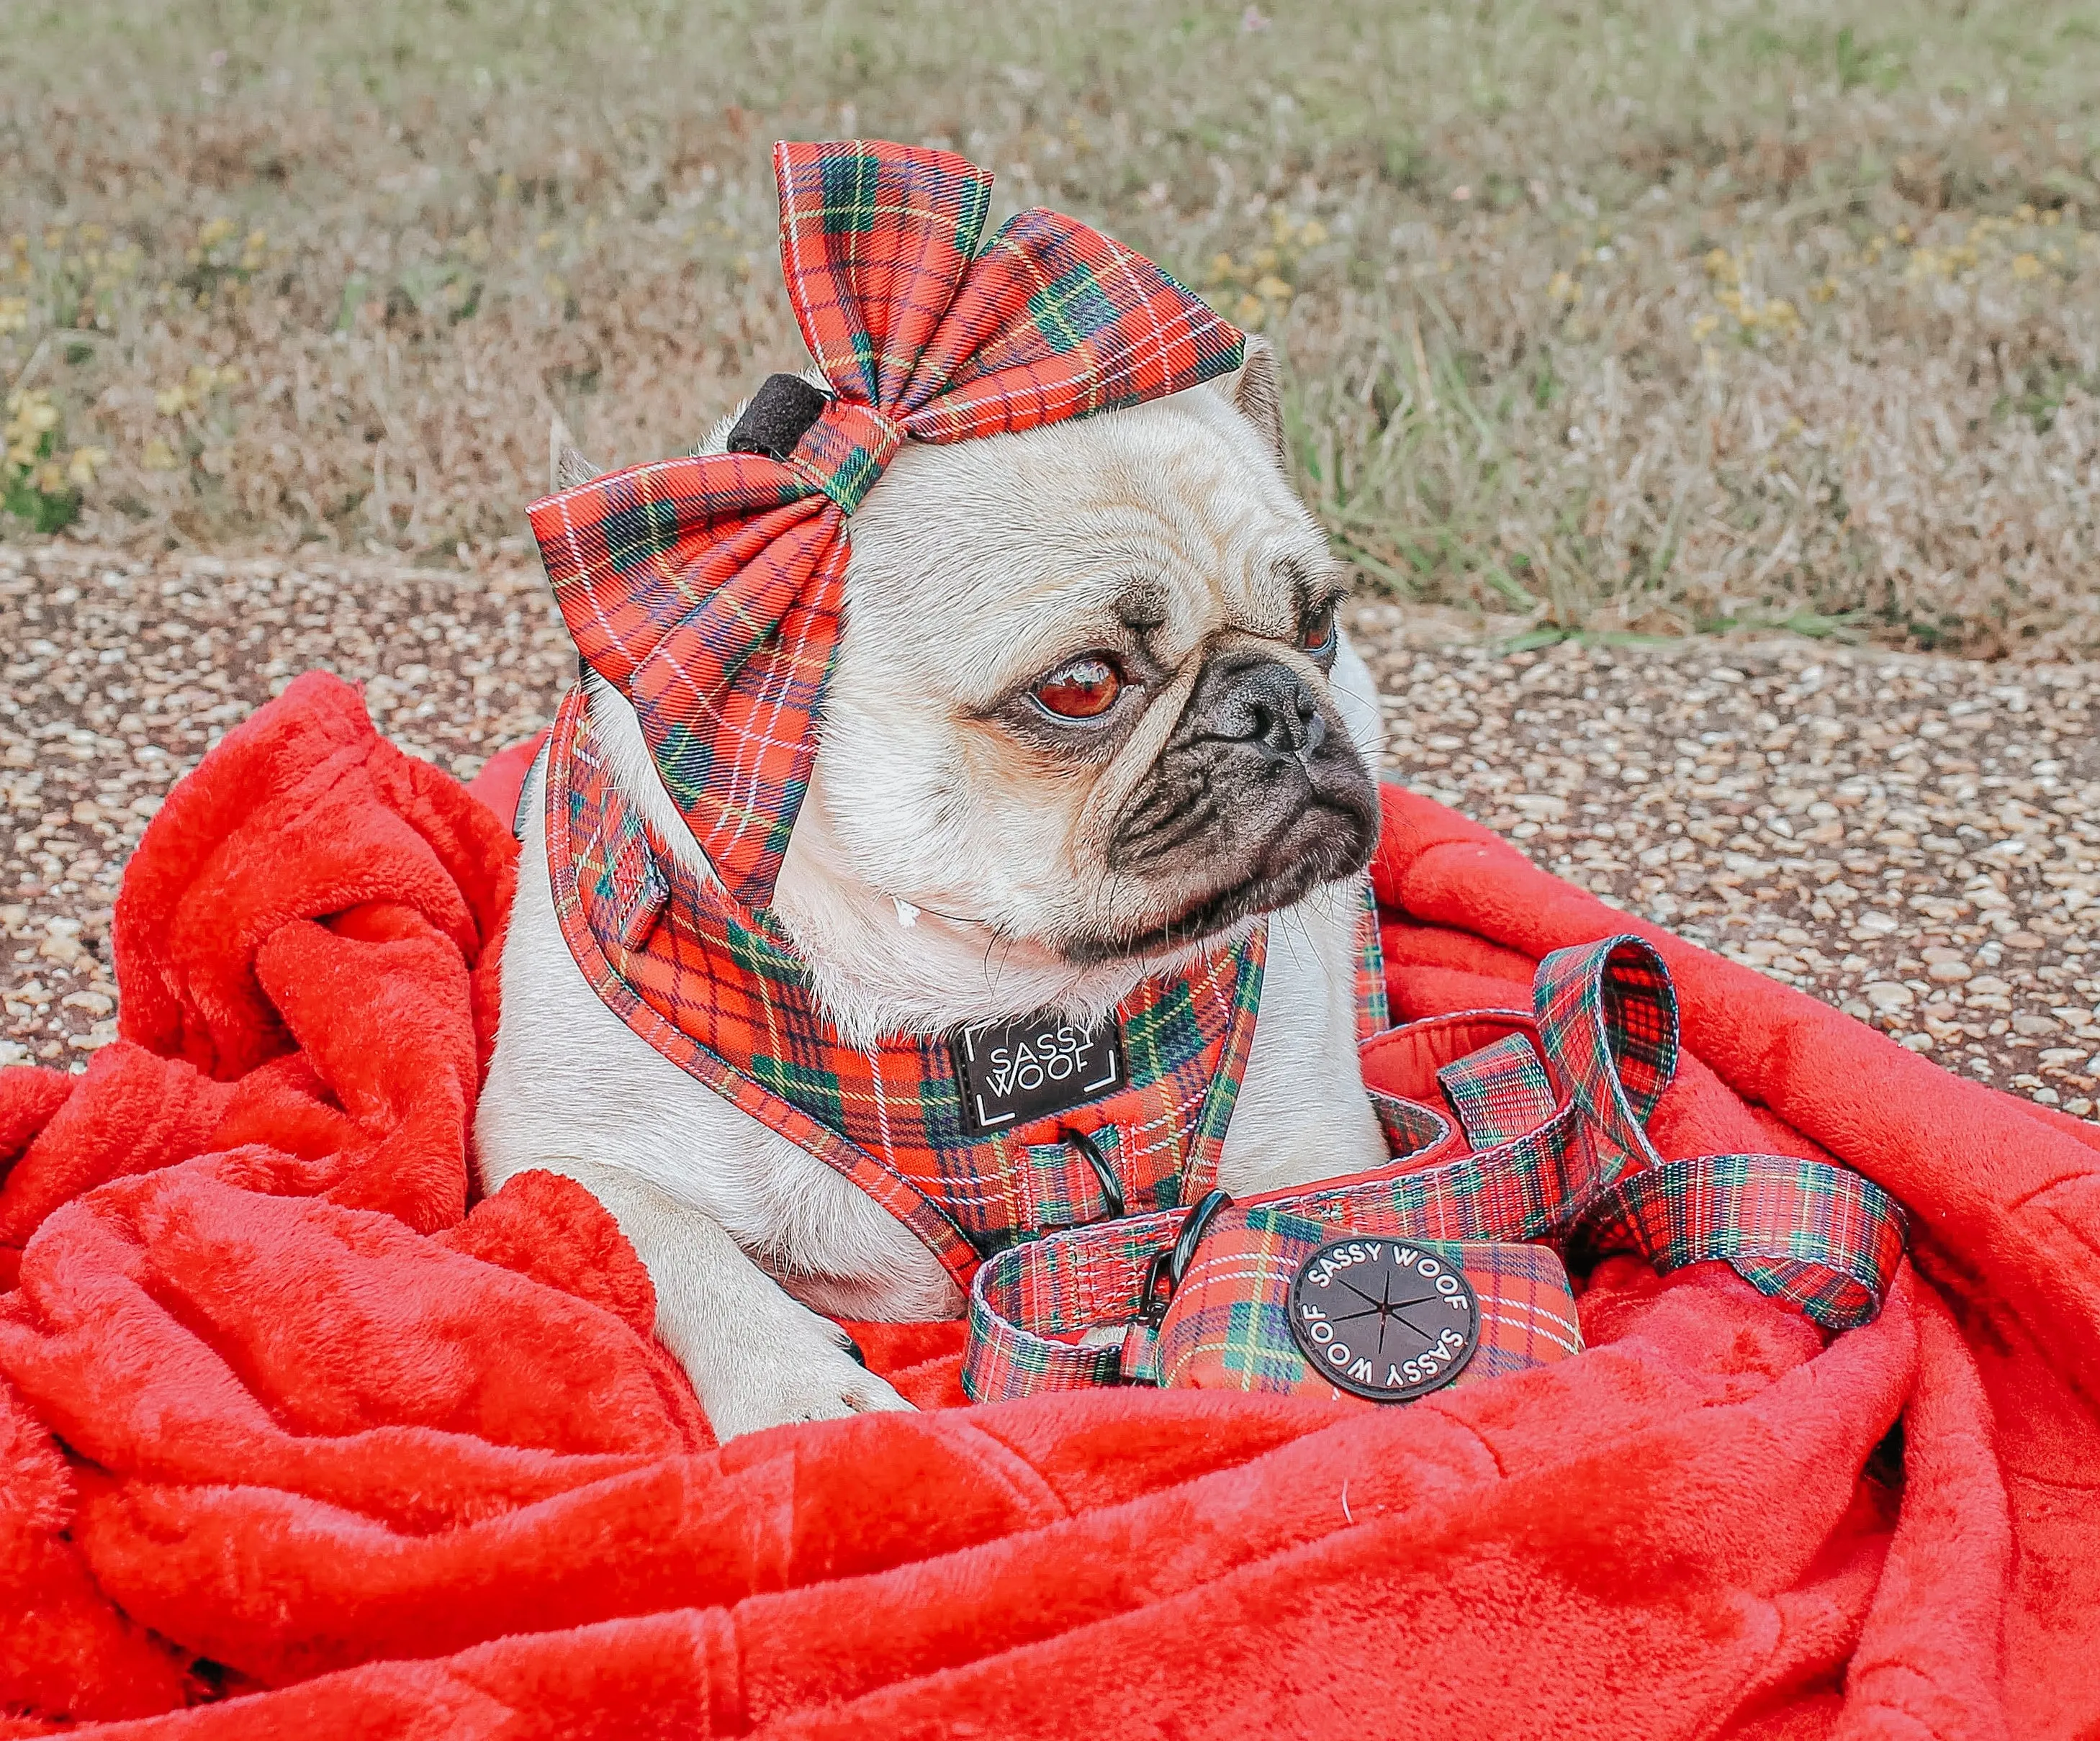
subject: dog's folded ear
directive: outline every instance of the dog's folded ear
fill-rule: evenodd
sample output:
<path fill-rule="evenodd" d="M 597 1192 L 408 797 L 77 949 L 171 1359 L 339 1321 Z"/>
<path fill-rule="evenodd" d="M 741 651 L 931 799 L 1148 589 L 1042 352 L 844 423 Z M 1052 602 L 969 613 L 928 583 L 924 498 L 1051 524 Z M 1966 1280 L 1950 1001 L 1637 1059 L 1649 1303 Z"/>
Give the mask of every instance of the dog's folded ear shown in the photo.
<path fill-rule="evenodd" d="M 1284 432 L 1278 370 L 1273 346 L 1264 337 L 1250 334 L 1245 341 L 1244 361 L 1238 370 L 1218 380 L 1216 385 L 1252 424 L 1273 452 L 1280 465 L 1288 471 L 1288 459 Z"/>
<path fill-rule="evenodd" d="M 578 486 L 601 474 L 600 469 L 590 463 L 579 450 L 565 421 L 558 415 L 553 419 L 549 431 L 549 474 L 551 491 L 558 492 Z"/>

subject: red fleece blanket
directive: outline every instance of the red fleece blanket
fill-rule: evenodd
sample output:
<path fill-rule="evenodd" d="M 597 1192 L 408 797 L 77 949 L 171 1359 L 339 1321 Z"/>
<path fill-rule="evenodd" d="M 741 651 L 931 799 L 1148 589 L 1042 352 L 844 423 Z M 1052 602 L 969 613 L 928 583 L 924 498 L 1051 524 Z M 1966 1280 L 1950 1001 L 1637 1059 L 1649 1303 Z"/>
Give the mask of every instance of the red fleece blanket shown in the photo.
<path fill-rule="evenodd" d="M 1629 1259 L 1608 1264 L 1582 1299 L 1585 1355 L 1396 1410 L 1210 1393 L 1127 1391 L 955 1407 L 959 1325 L 864 1329 L 870 1351 L 928 1411 L 779 1430 L 716 1448 L 683 1378 L 650 1340 L 651 1286 L 607 1217 L 576 1187 L 539 1174 L 469 1209 L 467 1130 L 495 1017 L 494 966 L 515 857 L 503 820 L 450 779 L 378 740 L 352 690 L 310 676 L 234 733 L 170 796 L 131 866 L 114 923 L 123 1034 L 82 1076 L 0 1073 L 0 1733 L 391 1737 L 772 1734 L 2048 1737 L 2100 1731 L 2100 1132 L 1954 1078 L 1812 1001 L 1651 930 L 1677 976 L 1692 1057 L 1653 1122 L 1665 1156 L 1749 1148 L 1837 1156 L 1892 1189 L 1913 1211 L 1916 1257 L 1873 1326 L 1830 1340 L 1714 1266 L 1659 1280 Z M 1376 876 L 1398 1012 L 1522 1003 L 1535 958 L 1631 923 L 1428 801 L 1392 791 Z"/>

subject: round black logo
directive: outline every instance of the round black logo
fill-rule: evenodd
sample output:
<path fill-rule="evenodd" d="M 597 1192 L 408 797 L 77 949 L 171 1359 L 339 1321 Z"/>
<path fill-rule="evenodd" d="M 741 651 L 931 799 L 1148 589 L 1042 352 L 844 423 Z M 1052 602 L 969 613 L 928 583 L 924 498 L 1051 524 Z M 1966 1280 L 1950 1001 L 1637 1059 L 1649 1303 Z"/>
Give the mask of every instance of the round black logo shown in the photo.
<path fill-rule="evenodd" d="M 1299 1347 L 1315 1370 L 1339 1388 L 1375 1402 L 1405 1401 L 1447 1385 L 1467 1365 L 1478 1342 L 1480 1307 L 1474 1289 L 1454 1263 L 1411 1244 L 1360 1236 L 1326 1243 L 1305 1259 L 1292 1285 L 1290 1299 L 1290 1328 Z"/>

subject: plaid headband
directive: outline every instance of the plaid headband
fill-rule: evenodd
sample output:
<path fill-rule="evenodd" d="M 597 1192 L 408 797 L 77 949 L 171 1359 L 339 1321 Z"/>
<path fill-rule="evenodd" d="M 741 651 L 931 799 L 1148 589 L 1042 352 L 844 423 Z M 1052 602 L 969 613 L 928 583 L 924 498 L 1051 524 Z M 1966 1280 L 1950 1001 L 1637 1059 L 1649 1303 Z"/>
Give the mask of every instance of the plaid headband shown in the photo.
<path fill-rule="evenodd" d="M 844 525 L 906 438 L 946 443 L 1082 417 L 1175 394 L 1239 366 L 1243 336 L 1149 262 L 1070 218 L 1039 208 L 1017 214 L 977 253 L 993 178 L 955 155 L 878 142 L 777 144 L 783 273 L 803 337 L 832 390 L 828 398 L 794 377 L 774 376 L 739 421 L 728 453 L 653 462 L 605 476 L 533 504 L 528 515 L 562 615 L 585 661 L 634 705 L 664 783 L 730 895 L 748 909 L 767 904 L 810 776 L 817 716 L 839 637 L 847 548 Z"/>

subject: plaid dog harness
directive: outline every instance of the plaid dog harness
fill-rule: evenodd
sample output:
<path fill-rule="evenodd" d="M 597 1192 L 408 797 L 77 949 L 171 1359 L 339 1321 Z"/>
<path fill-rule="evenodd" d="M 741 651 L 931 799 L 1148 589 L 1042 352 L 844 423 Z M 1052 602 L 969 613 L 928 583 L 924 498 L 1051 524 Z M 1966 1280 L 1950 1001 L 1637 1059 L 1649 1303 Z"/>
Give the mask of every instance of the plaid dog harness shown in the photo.
<path fill-rule="evenodd" d="M 1057 1235 L 998 1254 L 974 1278 L 963 1384 L 977 1400 L 1122 1382 L 1190 1382 L 1339 1395 L 1294 1327 L 1293 1291 L 1337 1248 L 1374 1249 L 1390 1272 L 1395 1240 L 1417 1276 L 1423 1259 L 1462 1272 L 1485 1318 L 1499 1305 L 1507 1333 L 1492 1338 L 1483 1376 L 1577 1348 L 1567 1287 L 1506 1241 L 1551 1245 L 1577 1270 L 1611 1253 L 1633 1252 L 1665 1272 L 1715 1258 L 1829 1329 L 1853 1328 L 1874 1317 L 1904 1248 L 1904 1217 L 1886 1192 L 1849 1168 L 1797 1157 L 1745 1154 L 1663 1161 L 1648 1138 L 1645 1124 L 1675 1072 L 1679 1034 L 1674 995 L 1663 961 L 1644 940 L 1623 935 L 1547 955 L 1536 972 L 1533 1012 L 1481 1011 L 1430 1019 L 1393 1029 L 1364 1045 L 1365 1079 L 1400 1091 L 1374 1093 L 1397 1160 L 1386 1170 L 1231 1204 L 1215 1192 L 1185 1214 L 1155 1214 Z M 1383 1393 L 1399 1399 L 1414 1381 L 1403 1381 Z"/>
<path fill-rule="evenodd" d="M 995 1129 L 972 1128 L 956 1037 L 903 1037 L 863 1051 L 846 1047 L 823 1015 L 789 941 L 764 915 L 747 913 L 671 854 L 615 785 L 592 746 L 581 687 L 567 697 L 550 736 L 545 774 L 547 847 L 557 915 L 573 957 L 601 999 L 658 1051 L 739 1108 L 840 1171 L 904 1223 L 966 1289 L 985 1254 L 1046 1231 L 1132 1212 L 1173 1210 L 1210 1189 L 1252 1036 L 1263 972 L 1266 933 L 1260 929 L 1187 974 L 1145 981 L 1118 1011 L 1118 1086 L 1088 1096 L 1083 1078 L 1056 1113 Z M 1357 971 L 1359 1029 L 1383 1027 L 1385 1006 L 1375 928 L 1366 899 Z"/>

